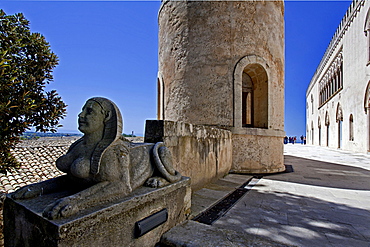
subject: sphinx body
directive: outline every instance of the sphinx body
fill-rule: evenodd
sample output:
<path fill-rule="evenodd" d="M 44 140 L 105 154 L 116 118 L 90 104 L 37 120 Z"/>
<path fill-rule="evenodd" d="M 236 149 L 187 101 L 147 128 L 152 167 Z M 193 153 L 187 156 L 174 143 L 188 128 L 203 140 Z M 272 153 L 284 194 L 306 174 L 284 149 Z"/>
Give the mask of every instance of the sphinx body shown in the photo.
<path fill-rule="evenodd" d="M 56 162 L 57 168 L 67 174 L 56 178 L 27 186 L 26 186 L 13 193 L 12 198 L 17 199 L 24 199 L 64 190 L 71 190 L 76 192 L 70 196 L 62 198 L 46 207 L 43 212 L 43 216 L 52 219 L 69 216 L 89 207 L 117 199 L 127 195 L 145 183 L 150 186 L 157 187 L 180 180 L 182 175 L 173 169 L 169 150 L 161 143 L 134 144 L 122 137 L 122 117 L 116 105 L 108 99 L 102 98 L 91 98 L 86 103 L 79 115 L 79 129 L 85 134 L 82 138 L 73 143 L 66 154 L 58 158 Z M 155 172 L 162 177 L 152 177 Z"/>

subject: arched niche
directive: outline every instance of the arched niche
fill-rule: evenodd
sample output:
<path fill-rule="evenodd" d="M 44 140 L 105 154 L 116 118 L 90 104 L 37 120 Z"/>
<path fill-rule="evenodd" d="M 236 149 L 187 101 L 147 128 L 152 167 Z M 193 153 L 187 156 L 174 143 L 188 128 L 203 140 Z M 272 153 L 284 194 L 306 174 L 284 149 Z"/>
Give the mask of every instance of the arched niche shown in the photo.
<path fill-rule="evenodd" d="M 370 82 L 368 82 L 367 88 L 366 88 L 364 96 L 364 109 L 366 114 L 369 114 L 370 104 Z"/>
<path fill-rule="evenodd" d="M 338 134 L 337 132 L 338 143 L 337 147 L 340 148 L 342 148 L 342 133 L 343 127 L 342 129 L 343 115 L 342 108 L 340 104 L 338 102 L 337 106 L 336 115 L 336 121 L 338 124 Z"/>
<path fill-rule="evenodd" d="M 330 138 L 329 133 L 330 135 L 330 121 L 328 112 L 326 111 L 325 115 L 325 119 L 326 133 L 326 146 L 329 146 L 329 142 Z"/>
<path fill-rule="evenodd" d="M 157 119 L 160 120 L 164 120 L 165 118 L 164 112 L 165 106 L 165 97 L 164 93 L 165 93 L 164 87 L 164 83 L 162 73 L 158 72 L 157 79 Z"/>
<path fill-rule="evenodd" d="M 336 120 L 337 122 L 342 121 L 343 121 L 343 114 L 341 105 L 339 103 L 337 104 L 336 115 Z"/>
<path fill-rule="evenodd" d="M 259 56 L 252 55 L 243 57 L 237 64 L 234 71 L 234 127 L 268 128 L 269 114 L 269 84 L 268 75 L 269 73 L 267 63 Z"/>

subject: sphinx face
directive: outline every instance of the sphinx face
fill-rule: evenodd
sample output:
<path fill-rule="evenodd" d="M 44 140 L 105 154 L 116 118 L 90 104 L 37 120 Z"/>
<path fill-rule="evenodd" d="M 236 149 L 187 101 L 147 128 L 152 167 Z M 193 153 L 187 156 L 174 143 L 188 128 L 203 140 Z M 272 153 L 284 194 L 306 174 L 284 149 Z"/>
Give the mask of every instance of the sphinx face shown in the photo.
<path fill-rule="evenodd" d="M 96 102 L 92 100 L 88 100 L 82 109 L 82 111 L 78 116 L 78 122 L 79 126 L 78 129 L 85 134 L 88 134 L 104 130 L 104 121 L 105 117 L 103 111 L 103 110 L 100 105 Z"/>

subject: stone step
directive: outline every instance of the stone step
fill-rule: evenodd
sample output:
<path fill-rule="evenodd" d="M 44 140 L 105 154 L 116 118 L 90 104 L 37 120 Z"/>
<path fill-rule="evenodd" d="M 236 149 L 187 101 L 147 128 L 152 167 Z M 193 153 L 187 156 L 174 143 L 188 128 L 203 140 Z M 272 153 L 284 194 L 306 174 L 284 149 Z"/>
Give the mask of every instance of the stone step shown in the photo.
<path fill-rule="evenodd" d="M 289 246 L 244 232 L 237 232 L 232 230 L 201 223 L 196 221 L 197 217 L 216 205 L 225 198 L 234 192 L 247 184 L 253 183 L 253 176 L 245 174 L 228 174 L 228 175 L 204 187 L 203 189 L 193 192 L 192 197 L 192 213 L 191 218 L 194 220 L 188 220 L 173 228 L 162 236 L 161 241 L 156 247 L 218 247 L 257 246 Z M 225 212 L 229 211 L 225 208 Z"/>
<path fill-rule="evenodd" d="M 217 247 L 248 247 L 250 246 L 257 247 L 261 246 L 266 247 L 284 247 L 288 245 L 265 239 L 261 237 L 246 233 L 242 233 L 231 230 L 216 227 L 189 220 L 173 228 L 162 236 L 159 247 Z"/>

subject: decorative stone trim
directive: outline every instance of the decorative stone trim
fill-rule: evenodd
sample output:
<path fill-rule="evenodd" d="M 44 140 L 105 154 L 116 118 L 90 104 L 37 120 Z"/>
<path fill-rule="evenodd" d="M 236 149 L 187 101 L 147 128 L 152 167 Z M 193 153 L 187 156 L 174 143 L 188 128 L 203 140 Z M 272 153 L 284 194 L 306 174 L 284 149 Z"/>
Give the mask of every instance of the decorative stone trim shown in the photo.
<path fill-rule="evenodd" d="M 319 82 L 319 107 L 320 107 L 330 100 L 333 96 L 339 92 L 343 87 L 343 54 L 342 50 L 341 50 L 334 59 L 327 70 L 323 75 Z"/>
<path fill-rule="evenodd" d="M 267 79 L 270 78 L 270 69 L 267 63 L 262 57 L 255 55 L 247 55 L 243 57 L 242 57 L 236 64 L 233 75 L 234 89 L 234 127 L 238 128 L 242 127 L 242 108 L 241 110 L 242 104 L 242 75 L 244 70 L 248 65 L 255 64 L 262 66 L 265 71 L 267 75 Z M 270 82 L 268 79 L 268 88 L 270 88 Z"/>

